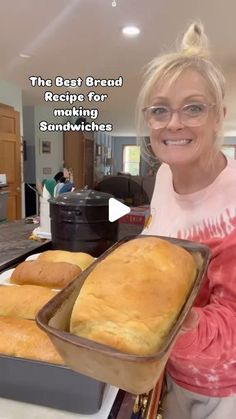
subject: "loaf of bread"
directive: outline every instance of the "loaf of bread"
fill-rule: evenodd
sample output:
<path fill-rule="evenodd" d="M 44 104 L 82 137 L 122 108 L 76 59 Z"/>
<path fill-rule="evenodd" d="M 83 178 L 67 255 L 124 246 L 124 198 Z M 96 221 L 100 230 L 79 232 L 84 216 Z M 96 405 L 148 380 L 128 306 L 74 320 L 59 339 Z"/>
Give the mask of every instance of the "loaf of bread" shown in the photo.
<path fill-rule="evenodd" d="M 70 326 L 71 333 L 105 344 L 123 352 L 138 355 L 152 355 L 161 349 L 166 338 L 174 324 L 194 282 L 197 270 L 195 261 L 192 255 L 181 247 L 155 237 L 144 237 L 131 240 L 118 247 L 96 266 L 87 278 L 74 305 L 71 317 Z"/>
<path fill-rule="evenodd" d="M 31 285 L 24 285 L 20 286 L 16 285 L 10 286 L 0 286 L 0 316 L 10 316 L 21 317 L 27 319 L 34 319 L 37 313 L 51 298 L 55 296 L 56 292 L 48 288 L 39 286 Z"/>
<path fill-rule="evenodd" d="M 0 328 L 1 332 L 0 347 L 0 354 L 17 357 L 42 361 L 57 364 L 63 364 L 63 360 L 57 352 L 47 335 L 42 331 L 38 327 L 34 321 L 20 318 L 10 317 L 0 317 Z"/>
<path fill-rule="evenodd" d="M 57 263 L 45 261 L 33 260 L 35 261 L 27 261 L 23 262 L 16 267 L 11 276 L 10 281 L 12 283 L 20 285 L 30 284 L 43 286 L 51 288 L 58 289 L 65 287 L 81 273 L 81 269 L 77 266 L 66 262 L 57 262 Z"/>
<path fill-rule="evenodd" d="M 48 261 L 53 262 L 66 262 L 74 264 L 78 266 L 83 270 L 85 269 L 93 263 L 94 259 L 92 256 L 86 253 L 80 252 L 73 252 L 61 250 L 49 250 L 44 252 L 39 255 L 38 260 Z"/>

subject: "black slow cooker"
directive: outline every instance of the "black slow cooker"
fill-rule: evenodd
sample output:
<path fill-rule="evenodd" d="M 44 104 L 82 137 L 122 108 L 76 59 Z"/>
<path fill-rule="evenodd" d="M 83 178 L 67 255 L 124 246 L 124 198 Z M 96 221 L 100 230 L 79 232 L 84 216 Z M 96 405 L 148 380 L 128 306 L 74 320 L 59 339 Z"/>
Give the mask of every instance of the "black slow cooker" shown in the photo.
<path fill-rule="evenodd" d="M 109 222 L 108 216 L 109 200 L 113 196 L 109 194 L 93 190 L 86 190 L 84 189 L 62 194 L 57 197 L 50 200 L 51 236 L 52 234 L 52 248 L 56 249 L 72 251 L 79 251 L 88 253 L 95 257 L 99 256 L 118 240 L 118 221 L 113 222 Z"/>

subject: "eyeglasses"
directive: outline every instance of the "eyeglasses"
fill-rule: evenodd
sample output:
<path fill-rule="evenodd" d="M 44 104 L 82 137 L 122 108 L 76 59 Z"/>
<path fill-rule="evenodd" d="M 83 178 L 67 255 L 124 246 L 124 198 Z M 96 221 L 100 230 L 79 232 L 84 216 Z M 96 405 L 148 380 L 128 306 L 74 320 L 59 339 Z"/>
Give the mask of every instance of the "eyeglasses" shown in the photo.
<path fill-rule="evenodd" d="M 173 109 L 167 106 L 159 105 L 152 106 L 143 108 L 142 110 L 144 114 L 145 119 L 150 128 L 155 129 L 159 129 L 164 127 L 168 125 L 172 117 L 173 113 L 177 112 L 180 122 L 184 125 L 190 127 L 196 127 L 202 125 L 206 120 L 208 115 L 209 109 L 215 106 L 215 104 L 199 103 L 193 103 L 187 104 L 177 109 Z"/>

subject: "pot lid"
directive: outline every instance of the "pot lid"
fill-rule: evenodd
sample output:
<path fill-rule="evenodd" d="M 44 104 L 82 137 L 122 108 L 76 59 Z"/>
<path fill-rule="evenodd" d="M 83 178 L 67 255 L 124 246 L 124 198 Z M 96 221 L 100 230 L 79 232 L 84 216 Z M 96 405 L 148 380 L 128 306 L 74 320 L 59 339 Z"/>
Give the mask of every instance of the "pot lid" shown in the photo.
<path fill-rule="evenodd" d="M 106 193 L 90 189 L 84 189 L 78 190 L 78 189 L 71 192 L 60 194 L 58 197 L 50 199 L 49 202 L 53 204 L 59 205 L 82 206 L 104 206 L 109 204 L 109 198 L 113 198 L 113 195 Z"/>

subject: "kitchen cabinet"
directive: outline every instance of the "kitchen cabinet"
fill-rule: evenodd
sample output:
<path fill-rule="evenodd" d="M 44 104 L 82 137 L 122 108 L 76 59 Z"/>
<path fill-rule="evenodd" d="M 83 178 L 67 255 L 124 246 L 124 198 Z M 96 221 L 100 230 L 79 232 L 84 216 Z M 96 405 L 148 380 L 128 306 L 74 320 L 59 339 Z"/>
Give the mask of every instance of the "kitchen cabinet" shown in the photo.
<path fill-rule="evenodd" d="M 64 166 L 68 169 L 72 169 L 73 176 L 73 180 L 76 188 L 83 188 L 87 185 L 89 188 L 93 188 L 94 180 L 94 140 L 91 138 L 87 138 L 85 134 L 82 132 L 67 131 L 69 132 L 64 132 L 63 139 Z"/>
<path fill-rule="evenodd" d="M 19 112 L 15 111 L 13 107 L 4 104 L 0 104 L 0 174 L 6 174 L 6 179 L 8 186 L 8 198 L 7 219 L 12 220 L 21 219 L 21 148 L 20 127 Z"/>

